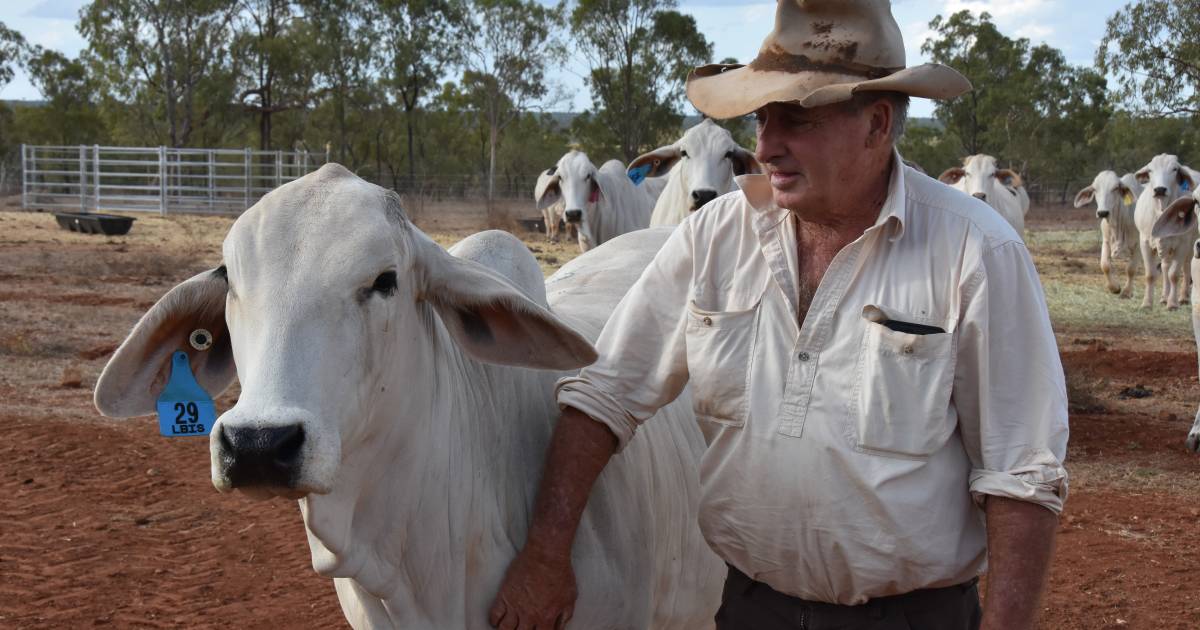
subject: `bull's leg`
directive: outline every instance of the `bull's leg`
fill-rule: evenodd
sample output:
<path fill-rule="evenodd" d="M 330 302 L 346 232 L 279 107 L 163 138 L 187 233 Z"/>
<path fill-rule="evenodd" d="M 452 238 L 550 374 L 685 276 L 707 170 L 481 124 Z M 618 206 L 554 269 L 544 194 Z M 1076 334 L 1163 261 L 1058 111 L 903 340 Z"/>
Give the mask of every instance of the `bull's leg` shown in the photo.
<path fill-rule="evenodd" d="M 1112 235 L 1111 231 L 1112 229 L 1107 220 L 1103 220 L 1101 224 L 1102 240 L 1102 244 L 1100 256 L 1100 266 L 1106 280 L 1108 291 L 1115 294 L 1120 292 L 1120 288 L 1113 277 L 1111 266 L 1111 257 L 1112 251 L 1110 243 Z"/>
<path fill-rule="evenodd" d="M 1192 277 L 1190 261 L 1187 256 L 1180 255 L 1178 258 L 1178 265 L 1182 273 L 1181 281 L 1176 290 L 1176 294 L 1179 298 L 1180 304 L 1190 304 L 1190 293 Z"/>
<path fill-rule="evenodd" d="M 1179 301 L 1178 288 L 1180 284 L 1181 276 L 1181 272 L 1178 258 L 1172 254 L 1163 258 L 1163 263 L 1167 265 L 1164 280 L 1164 296 L 1166 305 L 1168 309 L 1173 311 L 1179 309 Z"/>
<path fill-rule="evenodd" d="M 1132 295 L 1134 279 L 1138 269 L 1138 265 L 1139 255 L 1135 248 L 1129 247 L 1126 252 L 1128 258 L 1126 266 L 1126 280 L 1123 288 L 1120 293 L 1120 298 L 1125 299 L 1130 299 Z"/>
<path fill-rule="evenodd" d="M 1194 452 L 1200 452 L 1200 409 L 1198 409 L 1194 423 L 1190 430 L 1186 441 L 1186 445 L 1188 449 Z"/>
<path fill-rule="evenodd" d="M 1148 241 L 1142 239 L 1139 243 L 1143 264 L 1145 265 L 1144 276 L 1145 293 L 1141 307 L 1144 309 L 1152 309 L 1154 297 L 1154 286 L 1157 274 L 1156 263 L 1152 248 Z"/>

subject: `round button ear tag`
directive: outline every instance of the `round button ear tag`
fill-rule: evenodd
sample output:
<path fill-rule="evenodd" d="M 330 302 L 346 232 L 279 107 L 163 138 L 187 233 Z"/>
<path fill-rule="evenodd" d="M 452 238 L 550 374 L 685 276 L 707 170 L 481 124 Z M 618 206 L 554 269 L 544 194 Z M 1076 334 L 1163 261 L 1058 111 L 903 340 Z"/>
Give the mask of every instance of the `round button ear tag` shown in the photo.
<path fill-rule="evenodd" d="M 188 354 L 183 351 L 175 351 L 171 359 L 171 373 L 167 384 L 157 401 L 157 406 L 160 434 L 167 437 L 208 436 L 216 420 L 215 406 L 212 399 L 195 379 L 191 370 Z M 207 331 L 198 330 L 193 333 L 190 341 L 193 346 L 197 345 L 196 336 L 203 332 L 211 346 L 211 335 L 207 335 Z"/>
<path fill-rule="evenodd" d="M 640 166 L 630 170 L 628 174 L 629 179 L 633 182 L 635 186 L 639 185 L 644 181 L 651 169 L 651 164 L 644 164 Z"/>

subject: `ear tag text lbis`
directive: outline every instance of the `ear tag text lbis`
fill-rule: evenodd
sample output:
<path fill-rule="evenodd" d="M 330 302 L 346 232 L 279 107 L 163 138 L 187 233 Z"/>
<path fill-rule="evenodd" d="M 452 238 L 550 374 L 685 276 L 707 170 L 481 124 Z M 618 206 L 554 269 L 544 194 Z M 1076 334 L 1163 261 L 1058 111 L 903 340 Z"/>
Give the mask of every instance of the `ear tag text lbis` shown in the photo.
<path fill-rule="evenodd" d="M 188 354 L 183 351 L 175 351 L 171 359 L 171 373 L 167 384 L 157 401 L 158 420 L 161 435 L 168 437 L 207 436 L 215 423 L 216 415 L 213 400 L 194 378 L 190 366 Z"/>

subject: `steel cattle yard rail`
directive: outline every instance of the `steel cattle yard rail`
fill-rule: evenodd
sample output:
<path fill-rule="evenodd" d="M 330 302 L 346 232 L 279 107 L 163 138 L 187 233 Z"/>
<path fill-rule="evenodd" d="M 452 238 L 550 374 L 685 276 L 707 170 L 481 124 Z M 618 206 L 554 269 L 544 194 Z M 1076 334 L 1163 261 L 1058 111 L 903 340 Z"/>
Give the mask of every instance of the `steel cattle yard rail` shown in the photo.
<path fill-rule="evenodd" d="M 327 155 L 304 152 L 265 151 L 218 149 L 179 149 L 162 147 L 50 146 L 21 145 L 22 184 L 22 207 L 70 208 L 85 212 L 101 210 L 168 213 L 239 214 L 268 192 L 319 167 L 327 161 Z"/>

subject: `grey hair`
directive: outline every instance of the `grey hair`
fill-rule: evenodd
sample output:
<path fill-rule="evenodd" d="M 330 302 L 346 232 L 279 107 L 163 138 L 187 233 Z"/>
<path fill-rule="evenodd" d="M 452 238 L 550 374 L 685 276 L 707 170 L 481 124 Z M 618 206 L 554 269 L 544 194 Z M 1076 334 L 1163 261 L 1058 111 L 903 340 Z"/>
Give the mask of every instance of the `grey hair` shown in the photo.
<path fill-rule="evenodd" d="M 887 100 L 891 103 L 893 112 L 892 126 L 890 132 L 890 137 L 893 143 L 898 142 L 905 132 L 907 124 L 908 113 L 911 99 L 907 94 L 890 91 L 866 91 L 856 93 L 848 105 L 853 111 L 860 111 L 880 100 Z"/>

